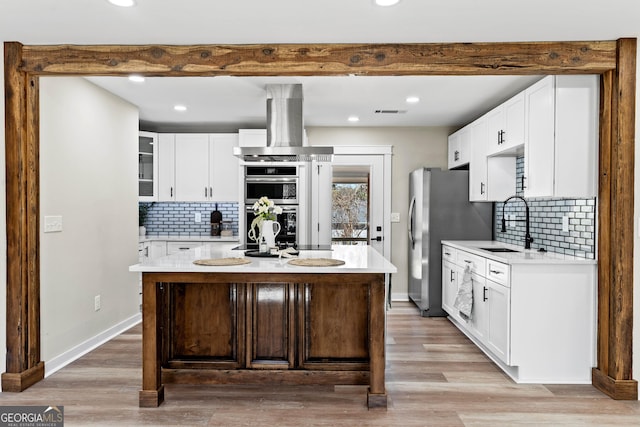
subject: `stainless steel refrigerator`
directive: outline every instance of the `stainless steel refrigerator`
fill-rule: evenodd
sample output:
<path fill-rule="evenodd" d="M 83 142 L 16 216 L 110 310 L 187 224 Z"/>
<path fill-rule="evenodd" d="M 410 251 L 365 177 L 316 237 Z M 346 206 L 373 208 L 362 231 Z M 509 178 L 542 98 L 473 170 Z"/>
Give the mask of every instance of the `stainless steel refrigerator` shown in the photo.
<path fill-rule="evenodd" d="M 441 316 L 447 315 L 442 308 L 442 273 L 441 240 L 493 240 L 493 203 L 487 202 L 469 203 L 469 176 L 467 170 L 442 170 L 435 168 L 420 168 L 410 173 L 409 196 L 408 286 L 410 299 L 419 307 L 422 317 Z"/>

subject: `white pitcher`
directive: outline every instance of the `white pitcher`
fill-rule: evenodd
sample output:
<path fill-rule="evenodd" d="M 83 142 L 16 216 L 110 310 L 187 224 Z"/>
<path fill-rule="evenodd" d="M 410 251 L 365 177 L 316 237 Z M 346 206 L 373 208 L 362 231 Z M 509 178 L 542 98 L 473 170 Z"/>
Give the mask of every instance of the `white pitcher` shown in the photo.
<path fill-rule="evenodd" d="M 265 240 L 268 248 L 275 247 L 275 239 L 278 234 L 281 230 L 281 226 L 280 226 L 279 222 L 271 220 L 264 220 L 262 223 L 261 232 L 262 236 Z"/>

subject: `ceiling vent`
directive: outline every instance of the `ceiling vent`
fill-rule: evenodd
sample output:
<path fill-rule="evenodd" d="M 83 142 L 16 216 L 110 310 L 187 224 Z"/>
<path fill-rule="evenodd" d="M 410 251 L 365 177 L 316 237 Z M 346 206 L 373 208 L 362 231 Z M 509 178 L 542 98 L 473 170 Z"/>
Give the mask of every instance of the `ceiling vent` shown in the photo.
<path fill-rule="evenodd" d="M 387 109 L 377 109 L 376 111 L 375 109 L 375 114 L 403 114 L 407 113 L 407 110 Z"/>

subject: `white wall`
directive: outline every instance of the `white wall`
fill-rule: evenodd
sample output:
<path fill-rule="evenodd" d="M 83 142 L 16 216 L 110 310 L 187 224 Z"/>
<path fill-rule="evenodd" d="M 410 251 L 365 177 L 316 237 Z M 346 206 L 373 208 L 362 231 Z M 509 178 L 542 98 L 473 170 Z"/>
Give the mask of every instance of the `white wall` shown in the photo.
<path fill-rule="evenodd" d="M 400 223 L 391 223 L 392 229 L 391 261 L 398 269 L 398 273 L 392 276 L 392 295 L 394 299 L 408 299 L 407 270 L 407 251 L 408 239 L 407 226 L 409 186 L 409 173 L 419 167 L 439 167 L 443 169 L 447 169 L 447 138 L 452 129 L 448 127 L 414 128 L 397 127 L 392 128 L 384 127 L 356 128 L 343 127 L 335 128 L 312 127 L 307 129 L 307 134 L 310 145 L 393 145 L 392 168 L 392 190 L 391 211 L 400 213 Z"/>
<path fill-rule="evenodd" d="M 128 272 L 128 266 L 137 263 L 137 191 L 138 111 L 136 107 L 80 78 L 72 77 L 42 77 L 40 90 L 41 122 L 40 158 L 41 170 L 41 315 L 42 359 L 47 363 L 86 341 L 125 321 L 138 315 L 138 274 Z M 63 217 L 63 232 L 44 233 L 44 217 L 48 215 Z M 101 310 L 94 312 L 94 298 L 97 294 L 101 296 Z"/>

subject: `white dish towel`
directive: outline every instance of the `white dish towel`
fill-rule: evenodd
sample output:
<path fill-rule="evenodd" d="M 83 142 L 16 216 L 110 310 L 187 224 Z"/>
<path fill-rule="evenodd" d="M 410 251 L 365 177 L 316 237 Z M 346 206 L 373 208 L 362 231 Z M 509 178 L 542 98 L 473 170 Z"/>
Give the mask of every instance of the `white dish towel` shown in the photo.
<path fill-rule="evenodd" d="M 465 268 L 462 281 L 459 285 L 457 295 L 453 307 L 458 309 L 463 319 L 467 320 L 471 319 L 473 303 L 473 289 L 471 268 L 468 264 Z"/>

